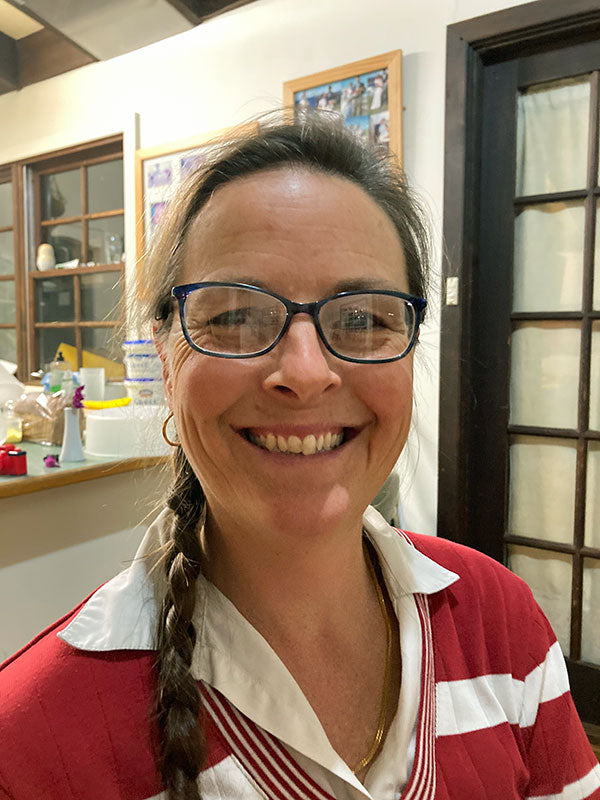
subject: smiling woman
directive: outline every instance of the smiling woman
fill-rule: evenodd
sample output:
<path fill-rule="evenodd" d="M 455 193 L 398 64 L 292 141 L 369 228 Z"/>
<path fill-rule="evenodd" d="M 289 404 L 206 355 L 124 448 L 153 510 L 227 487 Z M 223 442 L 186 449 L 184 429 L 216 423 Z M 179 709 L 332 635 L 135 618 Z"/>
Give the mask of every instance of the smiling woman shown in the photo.
<path fill-rule="evenodd" d="M 164 509 L 147 532 L 134 563 L 5 665 L 0 675 L 0 798 L 222 800 L 445 800 L 573 797 L 600 800 L 600 772 L 574 710 L 557 641 L 525 584 L 497 563 L 448 541 L 394 530 L 370 505 L 405 445 L 412 411 L 412 363 L 425 304 L 427 234 L 419 208 L 394 162 L 376 157 L 335 119 L 322 115 L 264 125 L 259 133 L 217 152 L 174 197 L 145 265 L 140 319 L 153 327 L 171 412 L 163 430 L 173 448 L 174 481 Z"/>

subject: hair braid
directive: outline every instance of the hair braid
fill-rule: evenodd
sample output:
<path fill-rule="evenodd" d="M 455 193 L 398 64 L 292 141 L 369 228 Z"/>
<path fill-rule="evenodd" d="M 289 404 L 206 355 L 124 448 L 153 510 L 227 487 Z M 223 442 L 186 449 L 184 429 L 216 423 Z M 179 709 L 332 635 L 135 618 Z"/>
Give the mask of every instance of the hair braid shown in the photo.
<path fill-rule="evenodd" d="M 157 634 L 158 651 L 156 665 L 158 680 L 155 704 L 155 711 L 159 729 L 159 768 L 169 800 L 201 800 L 196 780 L 205 758 L 205 741 L 199 718 L 201 698 L 197 684 L 190 671 L 196 636 L 192 620 L 197 594 L 196 583 L 200 570 L 200 545 L 196 528 L 205 508 L 205 497 L 200 484 L 182 450 L 179 446 L 174 455 L 174 479 L 167 503 L 175 515 L 164 566 L 168 586 L 158 623 Z"/>

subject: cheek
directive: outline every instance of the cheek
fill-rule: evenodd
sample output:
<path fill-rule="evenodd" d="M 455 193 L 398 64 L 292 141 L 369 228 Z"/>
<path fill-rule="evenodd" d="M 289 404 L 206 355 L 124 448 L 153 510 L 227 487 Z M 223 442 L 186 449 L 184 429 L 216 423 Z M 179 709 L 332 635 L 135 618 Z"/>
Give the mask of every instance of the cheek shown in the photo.
<path fill-rule="evenodd" d="M 233 407 L 248 390 L 250 377 L 246 368 L 238 362 L 206 356 L 191 349 L 181 335 L 174 340 L 171 353 L 171 370 L 175 411 L 185 424 L 198 429 L 205 424 L 209 425 L 219 421 L 219 417 Z"/>
<path fill-rule="evenodd" d="M 388 438 L 390 442 L 405 437 L 409 429 L 412 411 L 413 394 L 412 390 L 413 384 L 412 361 L 404 358 L 404 360 L 379 367 L 375 367 L 373 374 L 361 373 L 362 393 L 364 400 L 370 408 L 377 420 L 379 431 Z"/>

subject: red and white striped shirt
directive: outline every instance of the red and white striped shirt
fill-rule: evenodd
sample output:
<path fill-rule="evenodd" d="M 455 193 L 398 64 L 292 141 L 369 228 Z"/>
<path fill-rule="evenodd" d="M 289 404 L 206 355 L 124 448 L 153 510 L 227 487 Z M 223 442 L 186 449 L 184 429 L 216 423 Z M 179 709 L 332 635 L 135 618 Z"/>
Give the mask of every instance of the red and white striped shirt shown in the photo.
<path fill-rule="evenodd" d="M 204 800 L 282 800 L 473 800 L 479 798 L 493 800 L 600 800 L 600 770 L 575 712 L 569 692 L 564 661 L 549 625 L 522 580 L 485 556 L 442 539 L 396 533 L 370 508 L 364 518 L 365 529 L 376 549 L 400 625 L 403 680 L 398 711 L 382 751 L 362 785 L 333 750 L 304 695 L 271 648 L 217 589 L 204 579 L 194 619 L 199 634 L 191 672 L 201 682 L 209 756 L 199 782 Z M 153 758 L 156 734 L 148 719 L 154 682 L 152 641 L 161 580 L 148 577 L 152 561 L 140 559 L 0 667 L 0 798 L 14 800 L 157 800 L 163 792 Z M 139 555 L 152 552 L 168 520 L 164 512 L 143 540 Z"/>

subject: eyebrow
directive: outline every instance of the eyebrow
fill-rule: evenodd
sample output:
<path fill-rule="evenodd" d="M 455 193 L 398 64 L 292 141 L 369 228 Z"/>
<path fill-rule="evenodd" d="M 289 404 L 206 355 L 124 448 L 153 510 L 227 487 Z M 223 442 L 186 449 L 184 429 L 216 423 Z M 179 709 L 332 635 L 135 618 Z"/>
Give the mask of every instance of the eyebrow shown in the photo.
<path fill-rule="evenodd" d="M 385 290 L 394 291 L 400 291 L 400 287 L 394 282 L 381 278 L 362 277 L 342 280 L 333 285 L 327 292 L 327 296 L 338 294 L 342 292 L 353 291 Z M 229 278 L 230 282 L 241 283 L 257 287 L 268 291 L 272 291 L 272 287 L 268 284 L 249 275 L 239 276 Z"/>

